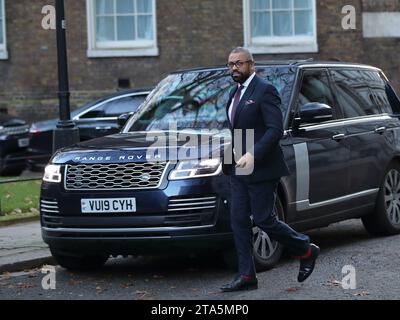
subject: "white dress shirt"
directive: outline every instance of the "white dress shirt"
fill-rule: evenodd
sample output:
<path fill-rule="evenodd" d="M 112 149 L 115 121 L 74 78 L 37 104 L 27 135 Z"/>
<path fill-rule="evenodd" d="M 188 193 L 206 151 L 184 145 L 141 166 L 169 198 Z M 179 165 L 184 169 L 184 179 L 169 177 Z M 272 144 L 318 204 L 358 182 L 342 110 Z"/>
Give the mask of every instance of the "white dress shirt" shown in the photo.
<path fill-rule="evenodd" d="M 255 76 L 256 74 L 255 72 L 242 84 L 243 88 L 241 92 L 240 100 L 241 100 L 244 94 L 247 89 L 247 88 Z M 234 97 L 233 96 L 228 112 L 230 122 L 232 123 L 231 119 L 231 115 L 234 101 Z M 241 84 L 238 84 L 238 88 L 239 86 Z"/>

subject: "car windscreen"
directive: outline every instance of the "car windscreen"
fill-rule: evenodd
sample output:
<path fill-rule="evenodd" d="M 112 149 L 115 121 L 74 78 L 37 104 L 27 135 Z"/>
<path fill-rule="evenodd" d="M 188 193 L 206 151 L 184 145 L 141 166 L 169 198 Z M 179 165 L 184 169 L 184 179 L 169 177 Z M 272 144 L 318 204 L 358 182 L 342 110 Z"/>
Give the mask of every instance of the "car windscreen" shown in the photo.
<path fill-rule="evenodd" d="M 234 88 L 235 84 L 226 69 L 208 71 L 176 73 L 170 75 L 159 83 L 128 123 L 124 132 L 145 131 L 170 130 L 172 125 L 175 130 L 199 130 L 210 129 L 223 130 L 228 128 L 226 112 L 226 106 L 231 92 Z M 282 95 L 282 112 L 285 113 L 288 105 L 296 69 L 288 67 L 264 67 L 257 70 L 258 75 L 275 86 Z"/>

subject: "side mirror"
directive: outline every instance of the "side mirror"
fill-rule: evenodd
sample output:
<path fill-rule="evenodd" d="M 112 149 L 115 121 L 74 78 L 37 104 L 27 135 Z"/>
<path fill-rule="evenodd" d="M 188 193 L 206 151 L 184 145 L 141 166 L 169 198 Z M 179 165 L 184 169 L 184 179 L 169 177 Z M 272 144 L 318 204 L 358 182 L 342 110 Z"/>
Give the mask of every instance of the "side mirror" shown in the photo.
<path fill-rule="evenodd" d="M 333 113 L 332 108 L 328 105 L 320 103 L 313 102 L 311 103 L 307 103 L 301 106 L 299 112 L 299 118 L 296 118 L 296 121 L 298 124 L 303 123 L 317 123 L 325 121 L 332 120 L 333 118 Z"/>
<path fill-rule="evenodd" d="M 119 129 L 122 129 L 125 125 L 133 113 L 125 113 L 123 114 L 118 117 L 117 122 Z"/>

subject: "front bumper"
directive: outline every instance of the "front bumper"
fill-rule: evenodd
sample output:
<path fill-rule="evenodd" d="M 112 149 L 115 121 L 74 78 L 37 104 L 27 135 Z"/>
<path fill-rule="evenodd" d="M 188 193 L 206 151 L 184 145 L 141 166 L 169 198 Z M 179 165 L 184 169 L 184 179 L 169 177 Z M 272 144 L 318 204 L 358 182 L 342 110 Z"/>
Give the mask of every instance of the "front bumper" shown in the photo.
<path fill-rule="evenodd" d="M 222 176 L 176 181 L 165 181 L 159 189 L 143 190 L 95 191 L 66 191 L 62 184 L 42 183 L 41 201 L 54 210 L 45 210 L 41 207 L 42 238 L 52 247 L 77 252 L 94 252 L 112 254 L 129 254 L 141 252 L 155 252 L 175 249 L 179 250 L 216 249 L 227 246 L 232 240 L 229 218 L 229 185 L 227 177 Z M 81 214 L 81 198 L 126 198 L 135 196 L 137 204 L 137 212 L 129 214 Z M 198 210 L 189 205 L 188 210 L 170 211 L 170 204 L 173 199 L 180 201 L 193 203 L 193 199 L 208 199 L 215 198 L 215 207 Z"/>
<path fill-rule="evenodd" d="M 232 244 L 232 233 L 228 232 L 215 234 L 211 228 L 208 233 L 195 235 L 169 235 L 157 236 L 153 235 L 123 234 L 120 231 L 112 236 L 108 237 L 104 235 L 94 234 L 83 237 L 82 234 L 75 234 L 74 238 L 70 232 L 65 234 L 47 230 L 42 227 L 42 236 L 46 243 L 53 248 L 66 251 L 85 254 L 89 253 L 115 255 L 148 254 L 180 252 L 209 251 L 216 251 L 224 248 Z"/>

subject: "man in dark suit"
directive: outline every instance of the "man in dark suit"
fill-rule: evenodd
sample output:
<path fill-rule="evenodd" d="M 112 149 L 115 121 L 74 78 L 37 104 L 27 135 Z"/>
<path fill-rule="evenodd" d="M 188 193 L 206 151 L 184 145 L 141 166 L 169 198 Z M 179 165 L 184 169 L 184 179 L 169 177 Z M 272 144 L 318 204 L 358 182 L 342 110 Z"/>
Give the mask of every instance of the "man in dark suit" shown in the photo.
<path fill-rule="evenodd" d="M 297 281 L 301 282 L 310 276 L 314 268 L 315 262 L 320 250 L 315 244 L 311 244 L 308 236 L 297 232 L 283 222 L 278 220 L 274 209 L 277 185 L 281 177 L 289 174 L 282 150 L 279 143 L 283 135 L 283 121 L 280 107 L 281 101 L 280 96 L 276 88 L 256 75 L 255 64 L 252 55 L 247 49 L 239 47 L 233 50 L 229 56 L 228 65 L 231 76 L 238 85 L 232 92 L 227 107 L 227 114 L 232 132 L 232 148 L 228 153 L 234 161 L 228 161 L 224 158 L 223 173 L 230 175 L 231 191 L 231 224 L 238 256 L 239 274 L 232 282 L 221 287 L 221 291 L 231 291 L 256 289 L 258 285 L 253 256 L 253 244 L 252 223 L 268 234 L 270 238 L 281 243 L 300 259 L 300 268 Z M 249 143 L 249 137 L 253 137 L 253 143 Z"/>

